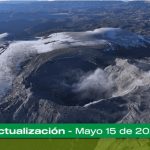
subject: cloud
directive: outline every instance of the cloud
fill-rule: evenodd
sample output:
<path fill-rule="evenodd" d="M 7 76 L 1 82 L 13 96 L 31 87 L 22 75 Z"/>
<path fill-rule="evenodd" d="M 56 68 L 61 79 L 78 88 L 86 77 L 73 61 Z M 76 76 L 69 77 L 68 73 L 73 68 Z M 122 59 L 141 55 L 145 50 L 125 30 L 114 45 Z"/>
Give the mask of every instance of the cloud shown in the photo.
<path fill-rule="evenodd" d="M 109 80 L 109 79 L 106 73 L 101 69 L 99 68 L 97 69 L 93 72 L 88 73 L 83 76 L 80 78 L 78 83 L 73 85 L 74 91 L 74 92 L 79 93 L 81 93 L 81 97 L 83 98 L 87 98 L 90 97 L 91 99 L 100 98 L 100 97 L 102 98 L 111 96 L 110 93 L 112 92 L 110 92 L 113 86 L 113 82 Z"/>
<path fill-rule="evenodd" d="M 116 59 L 116 63 L 115 65 L 111 65 L 107 67 L 103 70 L 99 68 L 98 67 L 95 71 L 88 73 L 87 73 L 81 77 L 77 83 L 73 85 L 74 91 L 76 93 L 79 95 L 81 100 L 85 101 L 86 99 L 90 99 L 90 103 L 88 103 L 84 106 L 88 106 L 92 104 L 98 103 L 103 99 L 122 96 L 126 95 L 132 92 L 141 86 L 146 86 L 150 85 L 150 71 L 143 71 L 139 68 L 133 64 L 131 64 L 125 59 Z"/>

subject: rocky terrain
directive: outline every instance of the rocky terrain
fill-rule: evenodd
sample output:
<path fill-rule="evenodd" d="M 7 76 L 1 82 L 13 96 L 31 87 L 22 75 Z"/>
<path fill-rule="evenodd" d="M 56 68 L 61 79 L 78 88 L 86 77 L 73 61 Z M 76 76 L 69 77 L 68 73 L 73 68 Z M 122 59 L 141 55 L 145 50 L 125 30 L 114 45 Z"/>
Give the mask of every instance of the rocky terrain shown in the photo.
<path fill-rule="evenodd" d="M 149 37 L 145 37 L 119 28 L 98 28 L 98 29 L 81 32 L 63 32 L 51 34 L 34 40 L 9 42 L 4 49 L 0 56 L 0 88 L 1 99 L 0 106 L 0 122 L 29 123 L 150 123 L 149 111 L 150 105 L 149 99 L 150 83 L 150 42 Z M 9 38 L 9 34 L 5 37 Z"/>
<path fill-rule="evenodd" d="M 70 1 L 64 2 L 66 1 L 58 2 L 60 1 L 45 2 L 47 1 L 41 2 L 36 2 L 31 1 L 27 2 L 0 2 L 0 33 L 3 33 L 7 32 L 11 34 L 11 39 L 16 40 L 26 39 L 33 38 L 36 36 L 43 36 L 58 32 L 67 32 L 82 31 L 93 30 L 97 28 L 109 27 L 120 28 L 145 36 L 150 36 L 150 22 L 149 17 L 150 7 L 150 3 L 145 1 L 131 1 L 127 2 L 123 1 L 85 1 L 87 2 L 81 1 Z"/>

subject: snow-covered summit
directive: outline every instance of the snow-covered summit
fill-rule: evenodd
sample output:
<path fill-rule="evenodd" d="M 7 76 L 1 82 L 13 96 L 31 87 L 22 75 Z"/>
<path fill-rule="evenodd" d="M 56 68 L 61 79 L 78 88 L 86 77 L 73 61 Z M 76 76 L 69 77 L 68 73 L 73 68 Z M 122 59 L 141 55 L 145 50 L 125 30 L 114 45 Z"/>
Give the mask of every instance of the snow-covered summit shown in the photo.
<path fill-rule="evenodd" d="M 82 39 L 84 34 L 85 38 L 89 37 L 88 38 L 93 40 L 95 39 L 96 40 L 104 40 L 113 44 L 113 43 L 127 48 L 129 47 L 133 47 L 146 46 L 146 42 L 147 43 L 149 42 L 141 36 L 131 32 L 118 28 L 98 28 L 100 29 L 96 29 L 92 31 L 88 31 L 84 33 L 81 34 L 83 34 L 82 37 Z"/>
<path fill-rule="evenodd" d="M 55 49 L 56 48 L 63 48 L 75 46 L 87 46 L 98 45 L 104 43 L 104 44 L 107 43 L 116 44 L 126 48 L 131 47 L 136 47 L 143 46 L 145 47 L 149 42 L 143 37 L 139 35 L 123 30 L 119 28 L 99 28 L 92 31 L 78 32 L 67 32 L 57 33 L 51 34 L 47 39 L 43 39 L 48 43 L 51 43 L 51 48 Z"/>
<path fill-rule="evenodd" d="M 92 31 L 78 32 L 66 32 L 56 33 L 52 34 L 47 37 L 42 37 L 35 40 L 25 41 L 15 41 L 8 44 L 9 45 L 0 44 L 0 95 L 4 95 L 2 93 L 11 86 L 12 82 L 16 76 L 18 71 L 21 68 L 19 67 L 21 63 L 27 60 L 32 56 L 34 56 L 41 53 L 45 53 L 54 50 L 58 49 L 75 47 L 90 46 L 98 46 L 104 44 L 111 45 L 110 50 L 113 46 L 113 44 L 115 44 L 126 47 L 126 48 L 131 47 L 145 47 L 149 41 L 145 40 L 145 38 L 141 36 L 123 30 L 119 28 L 100 28 Z M 0 34 L 0 41 L 3 41 L 4 38 L 8 36 L 8 35 L 9 34 L 5 33 L 4 34 Z"/>

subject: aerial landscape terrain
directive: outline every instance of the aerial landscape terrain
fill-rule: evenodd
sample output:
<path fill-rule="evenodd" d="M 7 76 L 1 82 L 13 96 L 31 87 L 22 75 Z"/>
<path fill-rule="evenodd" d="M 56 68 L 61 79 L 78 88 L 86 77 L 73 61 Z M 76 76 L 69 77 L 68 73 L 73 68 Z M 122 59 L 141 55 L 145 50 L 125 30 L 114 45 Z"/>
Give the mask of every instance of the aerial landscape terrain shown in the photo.
<path fill-rule="evenodd" d="M 150 123 L 150 12 L 150 3 L 147 1 L 132 1 L 128 2 L 120 1 L 102 1 L 76 2 L 54 1 L 52 2 L 0 2 L 0 122 L 3 123 Z"/>

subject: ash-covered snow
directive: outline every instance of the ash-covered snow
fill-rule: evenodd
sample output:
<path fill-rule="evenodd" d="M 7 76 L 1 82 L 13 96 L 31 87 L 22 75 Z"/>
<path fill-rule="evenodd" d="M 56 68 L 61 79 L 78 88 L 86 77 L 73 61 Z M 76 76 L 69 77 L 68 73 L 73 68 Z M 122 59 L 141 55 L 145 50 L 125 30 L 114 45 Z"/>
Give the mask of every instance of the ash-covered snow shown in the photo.
<path fill-rule="evenodd" d="M 8 47 L 5 47 L 5 52 L 3 46 L 3 41 L 8 35 L 8 33 L 6 33 L 0 34 L 0 99 L 10 87 L 11 88 L 12 83 L 14 79 L 18 73 L 20 69 L 20 64 L 25 61 L 29 59 L 31 57 L 41 53 L 45 53 L 56 49 L 67 48 L 79 46 L 97 46 L 103 44 L 111 45 L 111 43 L 114 43 L 123 46 L 127 47 L 131 46 L 136 47 L 140 45 L 144 46 L 145 39 L 135 34 L 124 31 L 122 29 L 116 28 L 99 28 L 101 29 L 96 29 L 92 31 L 80 32 L 68 32 L 56 33 L 52 34 L 46 38 L 42 37 L 36 40 L 26 41 L 16 41 L 9 44 Z"/>

